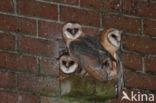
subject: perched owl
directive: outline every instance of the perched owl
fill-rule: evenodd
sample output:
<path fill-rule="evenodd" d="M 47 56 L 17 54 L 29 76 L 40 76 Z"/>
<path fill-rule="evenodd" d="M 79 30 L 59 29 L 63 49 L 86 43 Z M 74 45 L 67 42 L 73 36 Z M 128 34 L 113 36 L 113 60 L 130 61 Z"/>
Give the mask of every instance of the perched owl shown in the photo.
<path fill-rule="evenodd" d="M 63 38 L 66 44 L 66 45 L 67 48 L 69 53 L 70 55 L 70 51 L 69 46 L 71 42 L 77 39 L 82 36 L 84 36 L 84 33 L 83 33 L 81 25 L 75 22 L 69 22 L 64 25 L 62 30 Z"/>
<path fill-rule="evenodd" d="M 123 79 L 123 70 L 122 59 L 121 55 L 122 55 L 120 46 L 121 44 L 121 33 L 123 32 L 117 29 L 111 28 L 103 32 L 102 33 L 99 39 L 100 44 L 115 58 L 117 62 L 113 62 L 113 68 L 110 72 L 110 77 L 112 77 L 112 79 L 117 79 L 118 85 L 117 89 L 118 95 L 120 91 L 124 84 Z"/>

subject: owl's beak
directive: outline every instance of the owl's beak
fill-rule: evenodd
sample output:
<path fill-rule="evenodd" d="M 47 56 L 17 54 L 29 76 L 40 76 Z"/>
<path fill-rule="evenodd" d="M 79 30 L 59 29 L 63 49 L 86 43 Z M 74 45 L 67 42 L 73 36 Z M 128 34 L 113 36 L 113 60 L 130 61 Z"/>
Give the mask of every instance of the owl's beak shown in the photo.
<path fill-rule="evenodd" d="M 74 29 L 73 28 L 71 34 L 74 35 L 75 33 Z"/>
<path fill-rule="evenodd" d="M 66 65 L 66 68 L 70 68 L 71 64 L 70 66 L 68 62 Z"/>

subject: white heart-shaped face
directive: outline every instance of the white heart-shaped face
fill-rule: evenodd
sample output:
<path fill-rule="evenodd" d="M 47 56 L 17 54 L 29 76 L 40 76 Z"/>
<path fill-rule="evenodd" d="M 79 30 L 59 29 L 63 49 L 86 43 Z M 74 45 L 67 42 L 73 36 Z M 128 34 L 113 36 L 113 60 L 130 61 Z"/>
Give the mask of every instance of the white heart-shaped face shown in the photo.
<path fill-rule="evenodd" d="M 68 74 L 74 73 L 77 69 L 78 68 L 78 64 L 76 60 L 73 58 L 69 56 L 62 56 L 60 59 L 60 69 L 63 73 Z"/>
<path fill-rule="evenodd" d="M 108 34 L 108 38 L 112 45 L 113 45 L 118 48 L 119 46 L 120 48 L 121 35 L 121 31 L 120 31 L 116 29 L 113 29 L 115 30 L 109 33 Z"/>
<path fill-rule="evenodd" d="M 63 65 L 60 67 L 61 71 L 66 74 L 70 74 L 75 72 L 77 68 L 77 65 L 75 64 L 73 65 L 72 66 L 68 68 Z"/>
<path fill-rule="evenodd" d="M 76 39 L 81 35 L 82 31 L 82 29 L 80 25 L 76 23 L 68 23 L 64 26 L 63 31 L 63 32 L 67 38 L 75 40 Z M 78 31 L 74 33 L 76 34 L 70 34 L 72 33 L 67 30 L 76 30 Z"/>

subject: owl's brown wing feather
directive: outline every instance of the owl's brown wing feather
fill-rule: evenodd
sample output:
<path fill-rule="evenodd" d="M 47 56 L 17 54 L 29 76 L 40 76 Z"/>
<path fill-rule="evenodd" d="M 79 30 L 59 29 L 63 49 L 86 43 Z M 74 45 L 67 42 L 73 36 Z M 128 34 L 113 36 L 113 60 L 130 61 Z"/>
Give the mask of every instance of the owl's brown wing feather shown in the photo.
<path fill-rule="evenodd" d="M 94 49 L 88 45 L 82 40 L 74 40 L 76 41 L 72 41 L 70 44 L 69 48 L 71 52 L 74 57 L 78 58 L 81 56 L 79 55 L 84 55 L 89 56 L 95 58 L 99 63 L 100 61 L 100 56 L 98 52 Z"/>
<path fill-rule="evenodd" d="M 116 61 L 114 57 L 100 44 L 97 40 L 97 38 L 86 35 L 86 37 L 85 35 L 82 39 L 81 37 L 80 40 L 84 41 L 86 44 L 94 50 L 98 52 L 100 55 L 104 55 L 108 56 L 111 60 Z"/>
<path fill-rule="evenodd" d="M 105 81 L 109 79 L 107 79 L 108 77 L 106 71 L 101 69 L 96 68 L 96 69 L 93 67 L 87 64 L 84 64 L 84 68 L 87 73 L 96 79 L 100 81 Z"/>
<path fill-rule="evenodd" d="M 103 68 L 102 67 L 102 60 L 100 60 L 100 56 L 98 52 L 97 51 L 93 49 L 84 42 L 82 40 L 79 40 L 71 42 L 70 47 L 71 52 L 72 54 L 75 58 L 79 58 L 80 60 L 80 66 L 81 68 L 86 70 L 88 74 L 95 78 L 96 79 L 101 80 L 99 81 L 103 81 L 107 80 L 107 73 L 105 69 Z"/>

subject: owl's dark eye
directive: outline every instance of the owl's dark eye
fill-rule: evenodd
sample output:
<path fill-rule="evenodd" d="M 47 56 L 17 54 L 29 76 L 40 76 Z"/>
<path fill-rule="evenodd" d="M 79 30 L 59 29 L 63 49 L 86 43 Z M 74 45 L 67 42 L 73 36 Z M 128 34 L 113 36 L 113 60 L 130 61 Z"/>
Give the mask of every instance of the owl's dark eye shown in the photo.
<path fill-rule="evenodd" d="M 72 29 L 68 28 L 67 29 L 68 32 L 72 33 Z"/>
<path fill-rule="evenodd" d="M 66 61 L 62 61 L 62 64 L 65 65 L 66 65 Z"/>
<path fill-rule="evenodd" d="M 110 36 L 116 39 L 118 37 L 114 34 L 113 34 Z"/>
<path fill-rule="evenodd" d="M 70 66 L 74 64 L 74 61 L 70 61 L 69 64 Z"/>
<path fill-rule="evenodd" d="M 110 65 L 108 61 L 104 61 L 106 62 L 103 62 L 103 66 L 108 67 L 110 66 L 108 65 Z"/>
<path fill-rule="evenodd" d="M 79 29 L 78 28 L 74 28 L 74 32 L 77 33 Z"/>

